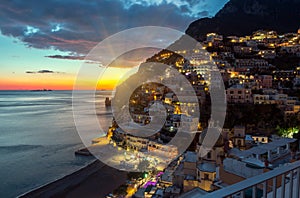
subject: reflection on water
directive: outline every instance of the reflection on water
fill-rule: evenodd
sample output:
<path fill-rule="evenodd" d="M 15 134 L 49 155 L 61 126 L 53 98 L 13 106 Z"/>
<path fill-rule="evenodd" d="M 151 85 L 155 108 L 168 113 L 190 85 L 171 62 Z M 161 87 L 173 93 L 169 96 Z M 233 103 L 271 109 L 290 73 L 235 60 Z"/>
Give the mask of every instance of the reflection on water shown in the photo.
<path fill-rule="evenodd" d="M 72 109 L 72 91 L 66 91 L 39 92 L 19 91 L 0 91 L 0 169 L 0 197 L 14 197 L 31 189 L 52 181 L 72 172 L 89 163 L 94 158 L 78 157 L 74 156 L 74 151 L 79 148 L 84 147 L 77 133 L 74 123 Z M 111 119 L 111 115 L 104 106 L 104 98 L 110 96 L 111 92 L 98 92 L 96 96 L 97 105 L 97 114 L 101 123 L 108 123 Z M 84 97 L 84 92 L 82 98 L 82 103 L 91 102 L 92 100 Z"/>

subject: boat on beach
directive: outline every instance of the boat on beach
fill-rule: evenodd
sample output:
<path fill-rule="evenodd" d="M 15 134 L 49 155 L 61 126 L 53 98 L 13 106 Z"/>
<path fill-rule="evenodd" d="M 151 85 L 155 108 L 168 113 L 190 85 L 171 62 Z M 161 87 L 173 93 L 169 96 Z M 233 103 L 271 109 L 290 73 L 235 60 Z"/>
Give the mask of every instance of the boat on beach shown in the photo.
<path fill-rule="evenodd" d="M 80 149 L 76 151 L 75 150 L 75 155 L 76 155 L 91 156 L 92 156 L 92 155 L 88 149 L 89 148 L 82 148 Z"/>

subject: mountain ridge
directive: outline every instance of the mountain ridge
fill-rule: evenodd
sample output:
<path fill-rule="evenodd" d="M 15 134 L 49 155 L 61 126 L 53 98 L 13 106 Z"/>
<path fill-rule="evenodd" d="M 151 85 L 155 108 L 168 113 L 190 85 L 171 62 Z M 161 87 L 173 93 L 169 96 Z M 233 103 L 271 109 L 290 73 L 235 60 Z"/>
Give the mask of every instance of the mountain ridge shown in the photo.
<path fill-rule="evenodd" d="M 227 36 L 234 35 L 239 36 L 250 35 L 251 33 L 260 29 L 273 30 L 281 33 L 296 32 L 300 25 L 300 0 L 230 0 L 214 17 L 198 19 L 190 24 L 186 31 L 187 34 L 200 41 L 204 40 L 207 33 L 213 32 Z"/>

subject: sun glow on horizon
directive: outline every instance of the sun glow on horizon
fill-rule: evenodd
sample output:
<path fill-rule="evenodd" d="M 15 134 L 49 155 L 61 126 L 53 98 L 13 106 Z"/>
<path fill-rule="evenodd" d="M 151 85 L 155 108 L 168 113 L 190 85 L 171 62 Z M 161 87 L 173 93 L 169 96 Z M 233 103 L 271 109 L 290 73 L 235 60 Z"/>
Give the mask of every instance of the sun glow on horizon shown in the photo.
<path fill-rule="evenodd" d="M 73 90 L 74 85 L 77 75 L 75 74 L 63 74 L 57 73 L 59 74 L 37 74 L 15 75 L 14 77 L 10 76 L 5 77 L 1 77 L 0 82 L 0 90 L 33 90 L 40 89 L 63 90 Z M 123 75 L 127 73 L 130 69 L 111 68 L 106 70 L 104 74 L 100 80 L 96 81 L 89 79 L 85 79 L 81 86 L 81 90 L 89 90 L 94 89 L 95 85 L 97 90 L 112 90 L 122 81 Z"/>

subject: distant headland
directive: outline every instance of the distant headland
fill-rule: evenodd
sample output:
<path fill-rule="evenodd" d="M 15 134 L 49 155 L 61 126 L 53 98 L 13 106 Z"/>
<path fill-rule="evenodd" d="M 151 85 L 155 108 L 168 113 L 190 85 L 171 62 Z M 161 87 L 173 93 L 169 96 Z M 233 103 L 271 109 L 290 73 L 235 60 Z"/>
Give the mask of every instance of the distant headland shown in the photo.
<path fill-rule="evenodd" d="M 32 92 L 45 92 L 52 91 L 54 90 L 48 89 L 37 89 L 35 90 L 29 90 Z"/>

